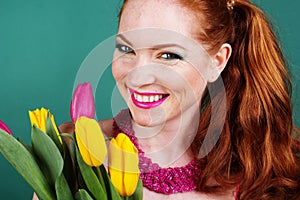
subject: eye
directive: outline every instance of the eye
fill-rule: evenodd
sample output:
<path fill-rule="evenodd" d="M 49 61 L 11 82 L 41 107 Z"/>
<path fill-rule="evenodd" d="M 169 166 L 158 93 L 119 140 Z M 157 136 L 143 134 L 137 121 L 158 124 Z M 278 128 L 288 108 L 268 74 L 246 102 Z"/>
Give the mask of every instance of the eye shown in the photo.
<path fill-rule="evenodd" d="M 173 53 L 162 53 L 160 57 L 166 60 L 176 60 L 174 59 L 182 60 L 183 58 L 183 57 L 177 54 Z"/>
<path fill-rule="evenodd" d="M 116 47 L 118 50 L 119 51 L 122 53 L 134 53 L 134 50 L 131 48 L 125 45 L 120 44 L 116 44 Z"/>

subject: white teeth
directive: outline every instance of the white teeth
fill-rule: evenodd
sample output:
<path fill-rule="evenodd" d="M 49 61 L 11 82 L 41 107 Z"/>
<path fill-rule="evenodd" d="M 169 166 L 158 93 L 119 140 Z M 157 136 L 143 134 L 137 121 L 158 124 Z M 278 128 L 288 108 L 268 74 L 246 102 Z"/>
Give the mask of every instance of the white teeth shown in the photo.
<path fill-rule="evenodd" d="M 163 95 L 141 95 L 134 93 L 134 96 L 135 100 L 139 101 L 137 102 L 150 103 L 161 100 L 163 97 Z"/>
<path fill-rule="evenodd" d="M 154 96 L 150 96 L 149 102 L 154 102 Z"/>
<path fill-rule="evenodd" d="M 143 96 L 143 102 L 149 102 L 149 97 L 147 96 Z"/>
<path fill-rule="evenodd" d="M 140 102 L 143 102 L 143 99 L 141 95 L 137 95 L 137 99 L 136 100 Z"/>

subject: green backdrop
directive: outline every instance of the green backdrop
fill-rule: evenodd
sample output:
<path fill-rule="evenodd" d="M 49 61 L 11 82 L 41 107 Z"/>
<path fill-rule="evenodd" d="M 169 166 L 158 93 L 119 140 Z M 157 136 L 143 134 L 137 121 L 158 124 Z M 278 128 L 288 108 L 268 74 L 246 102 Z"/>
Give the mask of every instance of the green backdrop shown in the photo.
<path fill-rule="evenodd" d="M 69 113 L 69 106 L 76 74 L 84 59 L 96 45 L 117 32 L 118 11 L 122 0 L 91 0 L 87 1 L 81 0 L 0 0 L 0 119 L 6 122 L 13 132 L 15 137 L 19 137 L 28 144 L 30 140 L 30 127 L 27 111 L 44 106 L 50 109 L 55 116 L 57 124 L 70 120 Z M 300 127 L 300 99 L 300 59 L 298 55 L 300 50 L 300 42 L 299 38 L 300 32 L 299 20 L 300 16 L 298 9 L 300 2 L 291 0 L 256 0 L 255 2 L 263 8 L 273 20 L 275 29 L 278 33 L 282 42 L 282 46 L 291 64 L 291 72 L 294 89 L 293 99 L 295 123 Z M 31 199 L 32 191 L 28 185 L 0 154 L 0 199 Z M 115 86 L 109 67 L 101 79 L 96 95 L 97 113 L 98 120 L 112 117 L 111 105 L 111 91 Z"/>

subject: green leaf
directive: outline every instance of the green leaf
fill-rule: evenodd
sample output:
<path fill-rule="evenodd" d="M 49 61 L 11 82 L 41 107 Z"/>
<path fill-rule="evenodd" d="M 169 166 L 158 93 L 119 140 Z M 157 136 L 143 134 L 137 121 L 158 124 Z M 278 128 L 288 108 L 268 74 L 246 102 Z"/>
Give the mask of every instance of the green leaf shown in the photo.
<path fill-rule="evenodd" d="M 76 172 L 74 164 L 74 160 L 70 151 L 69 147 L 64 139 L 63 139 L 64 157 L 64 164 L 63 173 L 67 181 L 69 186 L 71 189 L 73 193 L 75 193 L 77 186 L 77 181 Z M 70 147 L 71 146 L 75 144 L 74 143 L 69 142 Z"/>
<path fill-rule="evenodd" d="M 80 169 L 81 174 L 87 187 L 89 191 L 93 196 L 96 199 L 102 200 L 106 200 L 107 198 L 107 196 L 103 189 L 104 185 L 101 185 L 96 175 L 93 170 L 93 168 L 86 164 L 83 160 L 79 151 L 77 147 L 76 148 L 76 156 L 78 165 Z"/>
<path fill-rule="evenodd" d="M 52 140 L 56 145 L 61 153 L 63 152 L 63 147 L 59 138 L 55 130 L 54 125 L 51 120 L 49 111 L 47 116 L 46 123 L 46 132 L 47 134 Z"/>
<path fill-rule="evenodd" d="M 72 136 L 72 139 L 69 140 L 69 148 L 71 157 L 75 162 L 76 158 L 76 149 L 75 151 L 76 147 L 76 146 L 74 138 L 74 133 L 70 136 Z"/>
<path fill-rule="evenodd" d="M 60 136 L 64 138 L 67 138 L 74 141 L 75 140 L 73 134 L 67 133 L 60 133 Z"/>
<path fill-rule="evenodd" d="M 57 147 L 50 137 L 44 133 L 38 128 L 34 125 L 32 128 L 32 133 L 31 138 L 32 146 L 33 150 L 44 166 L 46 170 L 45 171 L 46 175 L 48 175 L 49 180 L 50 184 L 54 186 L 57 178 L 62 173 L 63 167 L 63 159 Z"/>
<path fill-rule="evenodd" d="M 130 200 L 142 200 L 143 198 L 143 185 L 141 179 L 138 180 L 140 181 L 138 181 L 136 190 L 133 195 L 128 198 Z"/>
<path fill-rule="evenodd" d="M 34 153 L 31 146 L 30 146 L 25 143 L 19 138 L 17 138 L 17 141 L 23 145 L 33 156 L 34 154 Z"/>
<path fill-rule="evenodd" d="M 80 172 L 79 165 L 78 167 L 78 162 L 76 158 L 76 149 L 77 147 L 75 142 L 73 141 L 75 140 L 70 140 L 69 143 L 70 152 L 73 160 L 74 160 L 75 170 L 75 172 L 77 183 L 76 187 L 79 188 L 86 188 L 82 175 Z"/>
<path fill-rule="evenodd" d="M 93 198 L 89 195 L 87 191 L 83 189 L 79 189 L 75 195 L 75 199 L 78 200 L 93 200 Z"/>
<path fill-rule="evenodd" d="M 103 178 L 102 171 L 101 173 L 100 167 L 94 167 L 93 169 L 94 171 L 97 175 L 97 177 L 100 183 L 103 187 L 104 192 L 107 193 L 106 188 L 105 182 Z"/>
<path fill-rule="evenodd" d="M 24 146 L 13 137 L 9 135 L 4 131 L 0 130 L 0 151 L 3 155 L 11 164 L 16 170 L 33 189 L 36 193 L 40 199 L 55 199 L 54 195 L 53 195 L 50 187 L 48 184 L 46 179 L 35 160 L 35 159 Z"/>
<path fill-rule="evenodd" d="M 108 199 L 115 200 L 122 200 L 121 196 L 119 194 L 113 185 L 107 172 L 104 166 L 102 165 L 99 167 L 104 181 L 106 186 L 107 190 Z"/>
<path fill-rule="evenodd" d="M 57 200 L 73 200 L 73 198 L 72 193 L 64 176 L 63 175 L 62 173 L 56 180 L 55 185 L 55 189 L 57 197 Z"/>

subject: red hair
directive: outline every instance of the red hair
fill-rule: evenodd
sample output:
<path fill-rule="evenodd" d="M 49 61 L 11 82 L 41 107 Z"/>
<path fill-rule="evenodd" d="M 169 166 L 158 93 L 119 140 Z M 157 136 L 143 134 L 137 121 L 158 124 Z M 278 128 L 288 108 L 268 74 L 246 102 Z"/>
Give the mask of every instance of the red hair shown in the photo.
<path fill-rule="evenodd" d="M 210 45 L 209 52 L 216 52 L 224 42 L 231 44 L 233 51 L 226 68 L 222 73 L 222 79 L 225 85 L 227 109 L 225 125 L 217 144 L 214 148 L 202 161 L 207 166 L 202 174 L 203 178 L 199 186 L 199 190 L 206 191 L 213 191 L 240 184 L 240 199 L 290 199 L 299 197 L 300 193 L 299 178 L 300 172 L 299 159 L 296 155 L 300 150 L 298 141 L 293 136 L 293 131 L 291 101 L 291 83 L 286 69 L 287 65 L 275 35 L 264 13 L 257 7 L 246 0 L 237 0 L 232 10 L 227 9 L 225 0 L 179 0 L 184 6 L 188 7 L 198 14 L 200 23 L 205 31 L 199 34 L 199 40 Z M 203 105 L 209 105 L 202 114 L 198 134 L 192 146 L 195 154 L 198 152 L 206 133 L 211 115 L 210 109 L 209 98 L 203 98 Z M 208 185 L 208 179 L 213 178 L 219 183 L 220 187 L 215 188 Z M 218 94 L 210 100 L 211 101 L 218 101 Z"/>
<path fill-rule="evenodd" d="M 287 65 L 276 37 L 267 18 L 261 10 L 247 0 L 236 0 L 233 9 L 227 9 L 227 0 L 176 0 L 181 4 L 195 13 L 203 30 L 198 37 L 199 41 L 209 46 L 208 53 L 215 54 L 224 43 L 229 43 L 232 47 L 233 51 L 226 67 L 221 75 L 226 93 L 226 120 L 218 142 L 205 158 L 198 159 L 206 166 L 201 176 L 201 181 L 197 190 L 205 192 L 215 192 L 230 188 L 240 184 L 239 198 L 244 199 L 295 199 L 300 196 L 300 161 L 296 154 L 300 151 L 300 142 L 295 138 L 300 132 L 293 128 L 291 102 L 291 84 L 287 70 Z M 196 158 L 198 154 L 210 123 L 211 111 L 211 102 L 221 101 L 220 94 L 210 98 L 207 92 L 202 99 L 203 110 L 198 133 L 192 145 L 192 149 Z M 208 181 L 212 179 L 217 180 L 218 186 L 211 186 Z"/>

